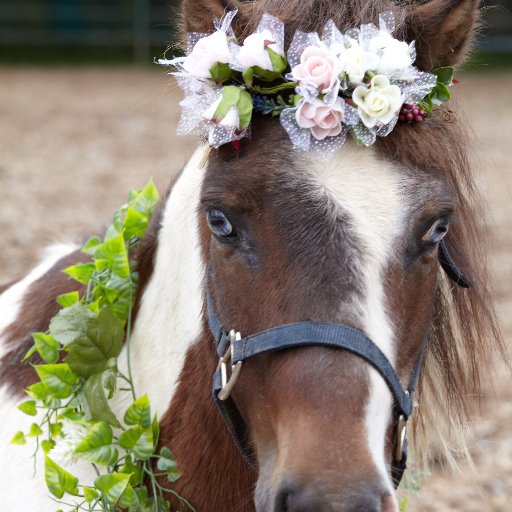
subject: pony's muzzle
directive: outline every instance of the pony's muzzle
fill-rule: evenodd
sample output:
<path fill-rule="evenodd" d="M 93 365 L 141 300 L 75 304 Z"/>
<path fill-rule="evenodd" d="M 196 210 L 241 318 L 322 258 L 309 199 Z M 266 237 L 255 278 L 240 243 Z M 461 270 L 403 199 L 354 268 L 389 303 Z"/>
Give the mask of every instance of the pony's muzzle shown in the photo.
<path fill-rule="evenodd" d="M 281 484 L 277 491 L 272 512 L 398 512 L 396 497 L 392 496 L 380 484 L 360 485 L 355 485 L 344 498 L 327 498 L 320 490 L 315 488 L 313 484 L 300 485 L 286 479 Z"/>

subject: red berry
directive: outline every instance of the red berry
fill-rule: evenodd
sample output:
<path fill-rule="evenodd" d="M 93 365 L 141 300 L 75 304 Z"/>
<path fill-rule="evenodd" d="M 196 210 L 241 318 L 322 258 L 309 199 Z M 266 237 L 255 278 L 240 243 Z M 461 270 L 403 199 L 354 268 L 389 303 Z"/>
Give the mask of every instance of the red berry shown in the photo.
<path fill-rule="evenodd" d="M 399 117 L 399 121 L 404 122 L 406 121 L 406 116 L 403 114 L 402 113 Z"/>
<path fill-rule="evenodd" d="M 404 104 L 405 108 L 410 110 L 411 109 L 414 107 L 412 104 L 408 103 L 406 104 Z"/>
<path fill-rule="evenodd" d="M 421 122 L 423 121 L 423 117 L 418 115 L 419 116 L 415 116 L 415 118 L 414 118 L 417 123 Z"/>
<path fill-rule="evenodd" d="M 406 116 L 406 118 L 408 121 L 412 121 L 414 118 L 413 114 L 412 113 L 408 113 Z"/>
<path fill-rule="evenodd" d="M 414 116 L 418 116 L 420 114 L 420 110 L 418 108 L 414 108 L 412 109 L 412 113 Z"/>
<path fill-rule="evenodd" d="M 425 115 L 425 111 L 424 110 L 420 110 L 420 114 L 423 118 Z"/>

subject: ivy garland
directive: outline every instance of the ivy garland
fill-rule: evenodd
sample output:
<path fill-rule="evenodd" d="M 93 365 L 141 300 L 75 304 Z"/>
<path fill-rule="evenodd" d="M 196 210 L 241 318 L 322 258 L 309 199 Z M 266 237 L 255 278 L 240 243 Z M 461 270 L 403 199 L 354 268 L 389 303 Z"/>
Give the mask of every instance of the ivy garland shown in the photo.
<path fill-rule="evenodd" d="M 77 291 L 60 295 L 56 300 L 62 308 L 52 319 L 48 331 L 33 334 L 34 344 L 23 360 L 28 361 L 36 351 L 45 364 L 33 364 L 40 380 L 25 390 L 31 399 L 20 404 L 17 409 L 30 416 L 38 416 L 39 421 L 32 424 L 28 432 L 17 432 L 10 443 L 21 445 L 26 444 L 28 438 L 35 438 L 36 447 L 34 459 L 41 447 L 45 458 L 44 476 L 47 487 L 58 503 L 70 506 L 72 512 L 89 511 L 168 512 L 171 504 L 165 497 L 169 493 L 178 499 L 182 509 L 195 510 L 188 502 L 174 491 L 159 485 L 157 477 L 165 475 L 170 483 L 181 477 L 174 456 L 168 448 L 162 448 L 158 454 L 159 424 L 156 414 L 152 416 L 148 395 L 137 396 L 130 368 L 130 346 L 131 318 L 138 276 L 131 253 L 139 244 L 148 226 L 152 214 L 160 198 L 155 186 L 151 180 L 144 188 L 130 192 L 128 202 L 117 211 L 102 240 L 95 236 L 88 240 L 81 251 L 91 256 L 91 262 L 75 264 L 63 271 L 86 288 L 82 297 Z M 91 463 L 97 475 L 92 486 L 84 485 L 55 461 L 59 452 L 59 444 L 67 447 L 66 460 L 80 459 Z M 115 393 L 131 393 L 132 404 L 126 409 L 122 422 L 117 418 L 107 402 Z M 119 369 L 117 362 L 124 340 L 127 346 L 128 369 L 126 374 Z M 76 498 L 72 505 L 61 500 L 66 494 Z"/>

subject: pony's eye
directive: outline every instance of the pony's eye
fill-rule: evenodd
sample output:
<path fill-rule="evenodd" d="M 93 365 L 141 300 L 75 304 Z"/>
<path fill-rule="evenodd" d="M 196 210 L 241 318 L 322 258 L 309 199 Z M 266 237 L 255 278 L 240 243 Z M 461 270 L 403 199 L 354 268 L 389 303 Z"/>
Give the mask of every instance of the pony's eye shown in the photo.
<path fill-rule="evenodd" d="M 449 221 L 445 218 L 441 218 L 436 221 L 427 232 L 423 236 L 421 241 L 434 245 L 438 244 L 446 235 L 448 231 L 449 227 Z"/>
<path fill-rule="evenodd" d="M 221 210 L 214 209 L 207 212 L 207 222 L 210 229 L 214 235 L 220 238 L 225 238 L 233 236 L 234 234 L 233 226 L 232 225 L 226 216 Z"/>

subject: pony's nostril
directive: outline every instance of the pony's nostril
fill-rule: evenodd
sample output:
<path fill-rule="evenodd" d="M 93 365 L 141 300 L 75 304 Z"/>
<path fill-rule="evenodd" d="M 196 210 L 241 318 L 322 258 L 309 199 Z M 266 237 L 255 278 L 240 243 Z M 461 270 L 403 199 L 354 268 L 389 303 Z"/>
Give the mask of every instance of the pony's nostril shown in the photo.
<path fill-rule="evenodd" d="M 320 512 L 328 509 L 322 508 L 322 500 L 311 489 L 293 484 L 287 483 L 281 486 L 276 496 L 274 512 Z"/>
<path fill-rule="evenodd" d="M 386 493 L 382 495 L 381 502 L 382 508 L 382 512 L 398 512 L 399 509 L 397 500 L 395 496 L 387 493 Z"/>

